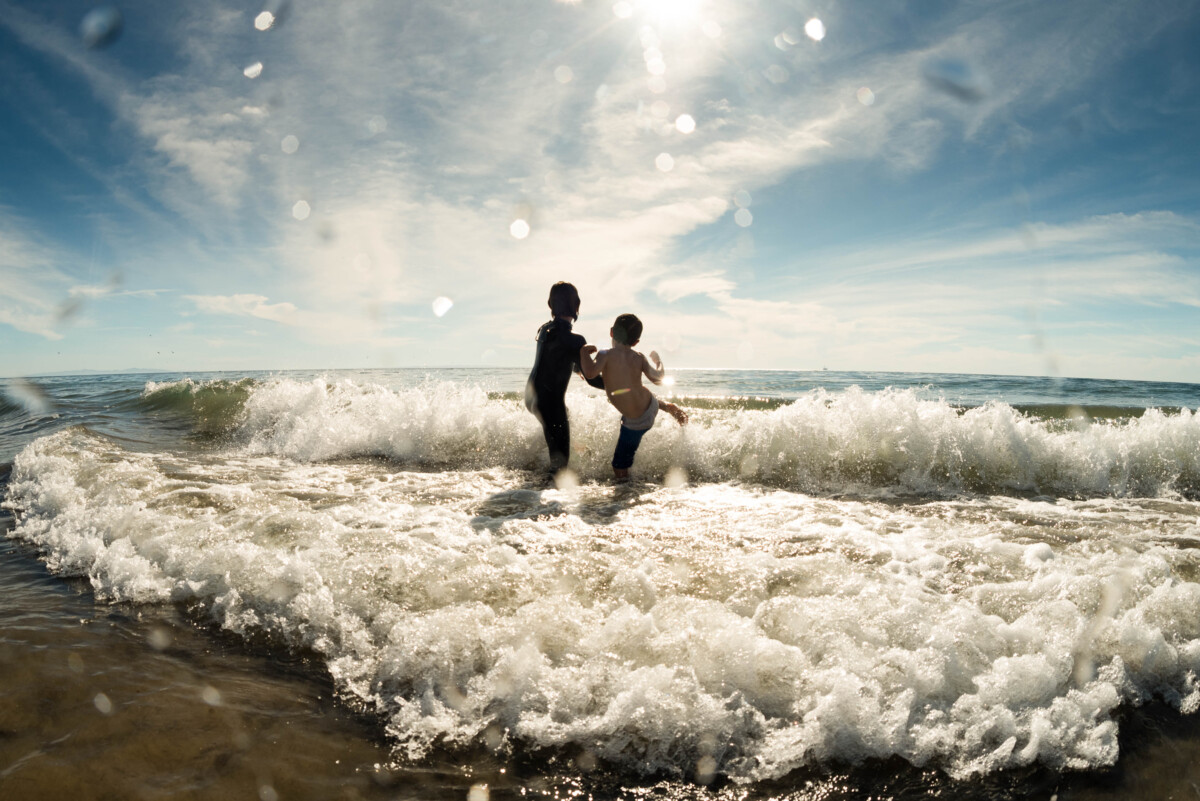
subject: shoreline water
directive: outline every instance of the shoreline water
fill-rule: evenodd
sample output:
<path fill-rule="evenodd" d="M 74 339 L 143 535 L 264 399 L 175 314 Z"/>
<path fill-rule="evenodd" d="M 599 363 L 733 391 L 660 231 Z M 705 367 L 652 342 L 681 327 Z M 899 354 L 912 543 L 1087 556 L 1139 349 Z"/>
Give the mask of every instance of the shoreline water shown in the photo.
<path fill-rule="evenodd" d="M 997 458 L 1009 459 L 982 432 L 1009 431 L 1006 441 L 1041 459 L 1032 446 L 1060 460 L 1056 437 L 1093 449 L 1092 457 L 1138 449 L 1142 442 L 1171 445 L 1186 475 L 1190 416 L 1137 417 L 1056 434 L 1046 423 L 1001 410 L 964 416 L 940 402 L 879 391 L 781 411 L 717 406 L 701 415 L 690 456 L 694 483 L 662 487 L 680 453 L 674 428 L 655 431 L 641 459 L 650 481 L 614 492 L 588 460 L 602 459 L 610 434 L 602 405 L 576 403 L 584 460 L 578 488 L 566 491 L 538 482 L 520 460 L 539 456 L 537 439 L 491 440 L 443 410 L 450 401 L 464 401 L 489 426 L 529 427 L 515 403 L 486 393 L 435 397 L 427 409 L 418 395 L 359 376 L 350 383 L 265 378 L 243 386 L 166 383 L 158 390 L 128 376 L 101 401 L 63 409 L 46 427 L 21 425 L 45 452 L 22 462 L 23 542 L 5 538 L 0 552 L 0 603 L 14 623 L 0 631 L 0 657 L 18 678 L 0 701 L 0 792 L 9 781 L 61 781 L 48 765 L 75 765 L 93 781 L 72 786 L 82 798 L 99 787 L 128 797 L 165 797 L 186 787 L 196 798 L 236 791 L 278 797 L 460 797 L 486 783 L 493 797 L 793 798 L 926 797 L 1146 798 L 1187 791 L 1196 777 L 1182 756 L 1196 753 L 1196 717 L 1177 714 L 1151 681 L 1112 711 L 1116 768 L 999 767 L 974 778 L 951 779 L 940 756 L 916 768 L 899 757 L 850 759 L 837 737 L 860 737 L 887 753 L 868 723 L 813 730 L 828 755 L 752 782 L 712 773 L 712 785 L 670 778 L 673 756 L 643 776 L 621 767 L 627 756 L 610 738 L 663 737 L 691 726 L 727 726 L 718 707 L 688 724 L 690 712 L 670 717 L 694 690 L 658 684 L 667 718 L 640 724 L 636 715 L 570 739 L 550 739 L 560 721 L 492 749 L 486 731 L 458 748 L 396 761 L 396 743 L 415 742 L 405 727 L 444 718 L 449 736 L 470 729 L 474 697 L 509 704 L 514 725 L 526 726 L 538 709 L 500 678 L 511 625 L 534 645 L 512 668 L 541 676 L 528 698 L 590 686 L 598 698 L 666 670 L 770 716 L 822 721 L 819 708 L 802 715 L 778 704 L 843 697 L 837 685 L 785 694 L 739 672 L 723 644 L 751 623 L 811 662 L 794 681 L 833 680 L 824 663 L 875 682 L 929 648 L 906 632 L 932 613 L 982 652 L 983 661 L 955 684 L 989 691 L 1001 714 L 1018 715 L 1086 685 L 1038 688 L 1022 672 L 1032 659 L 1053 667 L 1059 645 L 1034 645 L 1023 615 L 1061 626 L 1061 604 L 1048 581 L 1084 611 L 1095 588 L 1089 572 L 1127 587 L 1128 622 L 1111 621 L 1135 641 L 1149 619 L 1163 631 L 1165 646 L 1111 641 L 1135 681 L 1157 647 L 1191 660 L 1186 605 L 1193 570 L 1195 503 L 1140 497 L 1120 487 L 1156 486 L 1169 494 L 1192 479 L 1134 482 L 1072 500 L 1004 489 L 1005 496 L 972 495 L 938 477 L 939 485 L 886 465 L 914 456 L 880 448 L 873 403 L 905 418 L 909 440 L 945 428 L 959 448 L 974 441 L 976 468 L 994 471 Z M 332 593 L 332 609 L 363 616 L 386 650 L 340 651 L 303 587 L 311 579 Z M 782 443 L 806 426 L 823 425 L 835 472 L 788 457 L 764 473 L 772 442 L 744 450 L 767 435 Z M 919 615 L 863 630 L 835 648 L 829 636 L 869 611 L 872 592 L 917 606 Z M 611 637 L 616 625 L 655 638 L 654 651 L 615 638 L 609 647 L 640 666 L 559 641 L 555 628 L 580 632 L 583 638 Z M 780 469 L 885 483 L 802 492 L 778 479 Z M 444 648 L 459 685 L 420 682 L 439 663 L 413 661 L 422 647 Z M 259 439 L 228 440 L 229 413 L 253 398 L 249 424 Z M 786 609 L 850 616 L 823 635 Z M 688 640 L 688 616 L 716 614 L 710 640 Z M 116 763 L 140 765 L 144 787 L 127 782 L 107 766 L 116 747 Z M 370 668 L 396 702 L 339 671 Z M 444 621 L 493 621 L 457 642 Z M 239 561 L 213 562 L 225 551 L 266 561 L 245 575 Z M 257 572 L 291 558 L 289 584 Z M 1005 621 L 953 621 L 978 606 Z M 754 727 L 734 734 L 738 750 L 758 747 Z M 32 541 L 66 578 L 52 577 L 35 559 Z M 847 402 L 869 438 L 837 418 Z M 888 704 L 899 698 L 885 685 L 861 684 Z M 898 495 L 888 481 L 925 488 L 926 495 Z M 413 456 L 447 452 L 459 461 L 448 466 Z M 246 614 L 267 621 L 287 606 L 289 618 L 243 627 Z M 154 720 L 180 733 L 174 752 Z M 953 654 L 953 642 L 936 640 L 930 653 Z M 1154 466 L 1168 455 L 1161 445 L 1145 456 Z M 433 704 L 414 718 L 408 700 Z M 869 456 L 865 469 L 835 466 Z M 0 527 L 13 528 L 12 512 L 0 511 Z M 223 589 L 202 589 L 228 570 Z"/>
<path fill-rule="evenodd" d="M 481 752 L 464 764 L 461 755 L 444 754 L 424 767 L 396 764 L 369 713 L 355 713 L 338 700 L 323 669 L 276 649 L 248 649 L 246 643 L 188 620 L 177 608 L 99 604 L 84 581 L 65 582 L 47 572 L 32 549 L 4 538 L 13 521 L 0 516 L 0 608 L 5 624 L 0 631 L 0 665 L 12 661 L 15 650 L 38 652 L 36 663 L 15 674 L 7 669 L 0 713 L 0 795 L 24 798 L 205 798 L 250 797 L 288 799 L 459 799 L 484 786 L 491 798 L 657 798 L 675 801 L 917 799 L 1057 799 L 1061 801 L 1184 797 L 1200 785 L 1200 719 L 1154 704 L 1122 710 L 1120 761 L 1103 770 L 1058 772 L 1039 766 L 956 782 L 935 766 L 920 770 L 899 759 L 801 770 L 783 779 L 748 786 L 721 780 L 709 785 L 665 779 L 631 783 L 618 773 L 582 769 L 569 755 L 553 755 L 547 764 L 536 755 L 506 760 Z M 163 733 L 154 745 L 146 742 L 146 730 Z M 120 677 L 130 664 L 138 665 L 136 675 Z"/>

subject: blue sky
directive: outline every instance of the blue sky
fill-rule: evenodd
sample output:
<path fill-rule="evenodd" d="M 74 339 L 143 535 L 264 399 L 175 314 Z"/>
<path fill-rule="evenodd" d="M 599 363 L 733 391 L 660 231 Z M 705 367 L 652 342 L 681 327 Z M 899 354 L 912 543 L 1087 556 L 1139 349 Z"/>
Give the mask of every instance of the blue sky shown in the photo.
<path fill-rule="evenodd" d="M 1200 5 L 1183 2 L 765 2 L 757 0 L 542 0 L 505 4 L 457 1 L 123 2 L 121 35 L 105 47 L 86 47 L 79 25 L 94 3 L 0 2 L 0 375 L 145 367 L 179 371 L 457 365 L 528 366 L 552 281 L 572 280 L 584 299 L 577 330 L 602 345 L 614 315 L 633 310 L 646 322 L 643 344 L 673 366 L 962 372 L 1200 381 L 1200 55 Z"/>

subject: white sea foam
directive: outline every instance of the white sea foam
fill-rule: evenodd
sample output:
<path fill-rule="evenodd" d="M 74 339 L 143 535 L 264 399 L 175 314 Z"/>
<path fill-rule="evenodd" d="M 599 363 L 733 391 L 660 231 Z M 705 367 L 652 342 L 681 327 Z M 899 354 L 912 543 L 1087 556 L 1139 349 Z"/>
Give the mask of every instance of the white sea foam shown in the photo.
<path fill-rule="evenodd" d="M 694 481 L 745 480 L 813 492 L 860 492 L 874 488 L 920 494 L 967 491 L 1062 495 L 1163 496 L 1200 493 L 1200 417 L 1187 410 L 1169 416 L 1153 409 L 1137 420 L 1075 426 L 1027 417 L 1005 404 L 995 403 L 962 412 L 943 401 L 922 399 L 912 390 L 869 392 L 853 389 L 840 395 L 817 391 L 774 410 L 699 409 L 685 429 L 663 414 L 638 451 L 635 472 L 660 480 L 675 468 Z M 419 388 L 395 389 L 350 382 L 276 380 L 257 387 L 245 402 L 239 432 L 252 452 L 312 461 L 370 455 L 430 466 L 535 468 L 546 463 L 545 447 L 537 422 L 518 401 L 491 399 L 483 390 L 452 383 L 430 383 Z M 618 430 L 618 416 L 600 395 L 570 394 L 569 399 L 574 463 L 584 480 L 607 477 Z"/>
<path fill-rule="evenodd" d="M 377 711 L 400 756 L 419 760 L 435 748 L 474 744 L 499 749 L 581 749 L 622 770 L 763 779 L 814 763 L 896 755 L 961 776 L 1038 762 L 1059 768 L 1110 765 L 1117 757 L 1116 707 L 1157 698 L 1188 713 L 1200 708 L 1200 585 L 1196 584 L 1200 505 L 1179 499 L 944 497 L 913 502 L 817 497 L 779 488 L 712 482 L 675 487 L 583 485 L 563 491 L 532 486 L 506 466 L 409 472 L 393 463 L 330 458 L 387 451 L 407 429 L 406 458 L 494 461 L 507 436 L 521 449 L 517 463 L 537 461 L 539 432 L 517 410 L 475 394 L 416 396 L 351 387 L 282 384 L 246 404 L 246 441 L 228 452 L 135 454 L 77 428 L 39 439 L 16 458 L 6 504 L 18 510 L 16 535 L 40 546 L 56 573 L 86 576 L 104 600 L 197 601 L 218 625 L 248 637 L 263 636 L 320 654 L 343 695 Z M 862 450 L 887 415 L 806 429 L 831 411 L 817 403 L 759 415 L 759 424 L 712 417 L 684 435 L 669 427 L 646 436 L 651 464 L 670 464 L 676 448 L 699 464 L 734 465 L 745 457 L 720 451 L 727 442 L 765 459 L 785 446 L 782 431 L 808 431 L 808 443 L 829 442 L 820 431 L 859 430 Z M 965 454 L 993 442 L 1051 442 L 1053 435 L 992 408 L 974 418 L 904 401 L 902 392 L 887 400 L 919 420 L 897 423 L 902 432 L 950 429 Z M 1154 417 L 1141 425 L 1079 433 L 1076 443 L 1170 439 L 1159 432 L 1184 423 Z M 571 399 L 587 447 L 604 452 L 609 412 Z M 466 412 L 438 411 L 452 399 Z"/>

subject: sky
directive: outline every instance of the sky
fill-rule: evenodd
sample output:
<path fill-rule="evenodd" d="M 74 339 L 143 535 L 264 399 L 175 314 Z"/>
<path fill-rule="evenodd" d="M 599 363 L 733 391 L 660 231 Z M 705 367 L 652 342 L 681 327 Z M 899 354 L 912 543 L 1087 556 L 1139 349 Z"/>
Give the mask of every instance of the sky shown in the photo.
<path fill-rule="evenodd" d="M 192 0 L 187 3 L 0 2 L 0 364 L 0 376 L 140 368 L 182 372 L 427 366 L 529 366 L 552 282 L 574 282 L 583 300 L 575 330 L 603 347 L 614 316 L 632 310 L 646 323 L 641 348 L 658 350 L 668 367 L 1013 374 L 1200 382 L 1200 6 L 1192 0 L 1009 2 L 774 0 L 491 0 Z"/>

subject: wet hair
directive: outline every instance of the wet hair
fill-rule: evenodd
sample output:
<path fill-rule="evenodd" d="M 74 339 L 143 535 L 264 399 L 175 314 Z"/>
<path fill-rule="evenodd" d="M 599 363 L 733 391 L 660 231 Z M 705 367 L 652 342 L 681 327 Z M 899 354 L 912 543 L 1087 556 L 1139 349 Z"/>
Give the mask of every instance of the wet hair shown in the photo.
<path fill-rule="evenodd" d="M 634 314 L 626 313 L 617 317 L 613 325 L 612 335 L 615 342 L 630 346 L 635 345 L 640 339 L 643 329 L 643 324 Z"/>
<path fill-rule="evenodd" d="M 577 320 L 580 304 L 580 300 L 576 287 L 571 283 L 560 281 L 551 286 L 548 300 L 548 304 L 554 316 L 571 318 L 573 320 Z"/>

